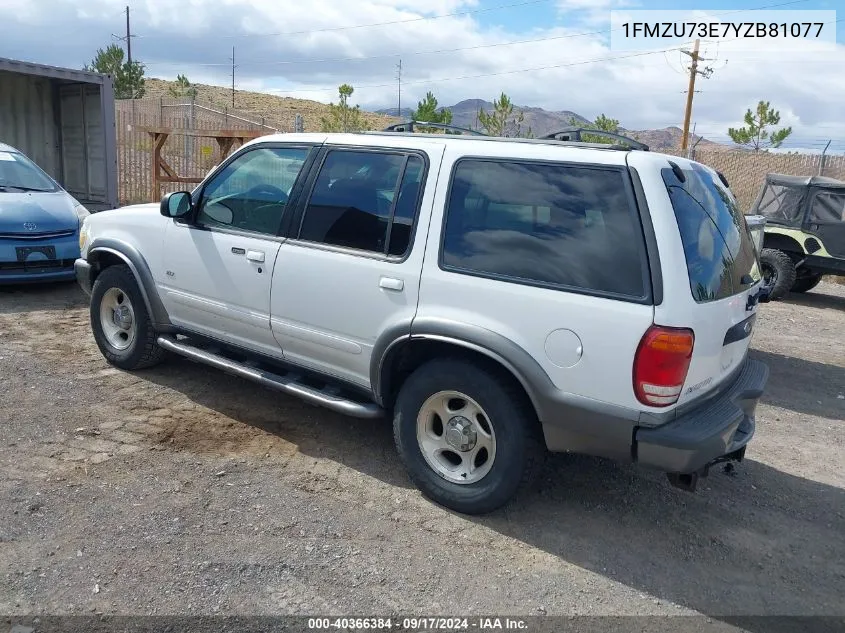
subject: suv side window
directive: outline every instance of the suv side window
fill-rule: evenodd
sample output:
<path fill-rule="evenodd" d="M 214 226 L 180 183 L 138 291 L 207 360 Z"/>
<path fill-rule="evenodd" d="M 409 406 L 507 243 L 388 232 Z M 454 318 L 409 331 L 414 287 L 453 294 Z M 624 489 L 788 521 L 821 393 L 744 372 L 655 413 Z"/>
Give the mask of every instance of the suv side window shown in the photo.
<path fill-rule="evenodd" d="M 441 260 L 444 269 L 530 284 L 582 290 L 598 294 L 612 294 L 634 299 L 645 299 L 647 290 L 644 238 L 624 172 L 618 168 L 478 159 L 461 159 L 455 167 L 446 214 Z"/>
<path fill-rule="evenodd" d="M 298 237 L 302 240 L 393 256 L 404 256 L 409 248 L 423 182 L 423 161 L 419 156 L 395 152 L 361 151 L 341 149 L 329 151 L 323 163 L 316 180 L 302 220 Z"/>
<path fill-rule="evenodd" d="M 246 152 L 235 159 L 213 178 L 204 189 L 197 218 L 198 224 L 210 227 L 227 227 L 271 235 L 276 235 L 279 231 L 290 193 L 310 150 L 303 148 L 260 147 Z"/>

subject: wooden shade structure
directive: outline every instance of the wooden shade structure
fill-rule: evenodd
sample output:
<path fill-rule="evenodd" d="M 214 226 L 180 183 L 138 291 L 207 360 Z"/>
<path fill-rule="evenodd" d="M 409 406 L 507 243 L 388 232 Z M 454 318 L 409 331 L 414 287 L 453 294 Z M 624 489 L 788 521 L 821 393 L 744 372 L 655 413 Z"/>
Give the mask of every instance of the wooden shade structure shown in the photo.
<path fill-rule="evenodd" d="M 170 135 L 174 134 L 190 137 L 215 139 L 221 152 L 221 159 L 227 156 L 236 141 L 241 145 L 251 140 L 264 136 L 267 132 L 250 130 L 196 130 L 161 127 L 138 127 L 136 129 L 147 132 L 152 138 L 153 144 L 151 169 L 152 181 L 151 201 L 157 201 L 161 196 L 161 183 L 197 183 L 202 182 L 203 178 L 183 176 L 178 175 L 162 156 L 162 149 Z"/>

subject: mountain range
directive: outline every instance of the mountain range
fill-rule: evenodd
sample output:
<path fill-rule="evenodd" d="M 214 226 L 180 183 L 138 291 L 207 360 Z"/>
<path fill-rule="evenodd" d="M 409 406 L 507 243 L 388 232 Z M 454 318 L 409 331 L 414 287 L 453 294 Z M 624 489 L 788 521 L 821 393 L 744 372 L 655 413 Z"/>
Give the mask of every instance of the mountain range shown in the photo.
<path fill-rule="evenodd" d="M 552 111 L 537 107 L 523 106 L 514 106 L 514 112 L 521 111 L 525 117 L 521 128 L 527 131 L 529 127 L 535 137 L 545 135 L 573 125 L 588 125 L 591 121 L 578 113 L 566 110 Z M 653 150 L 678 149 L 683 132 L 679 127 L 671 126 L 665 128 L 641 130 L 628 130 L 620 127 L 619 133 L 627 136 L 631 136 L 647 144 Z M 480 99 L 468 99 L 440 109 L 449 109 L 452 113 L 452 125 L 474 129 L 480 128 L 477 118 L 479 110 L 489 111 L 493 109 L 493 103 Z M 702 138 L 698 144 L 709 149 L 716 149 L 724 146 Z M 413 108 L 402 108 L 398 116 L 403 119 L 409 119 L 413 112 Z M 388 108 L 375 111 L 383 115 L 397 116 L 397 108 Z M 696 143 L 700 137 L 691 135 L 689 143 Z"/>

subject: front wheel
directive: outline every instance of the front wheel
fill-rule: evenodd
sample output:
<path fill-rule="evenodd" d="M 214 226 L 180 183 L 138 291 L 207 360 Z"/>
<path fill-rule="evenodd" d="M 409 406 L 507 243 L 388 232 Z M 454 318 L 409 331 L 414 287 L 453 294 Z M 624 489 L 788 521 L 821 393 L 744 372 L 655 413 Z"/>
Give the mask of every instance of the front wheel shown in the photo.
<path fill-rule="evenodd" d="M 125 370 L 134 370 L 154 366 L 163 359 L 165 351 L 156 344 L 157 335 L 154 330 L 136 279 L 127 265 L 110 266 L 99 274 L 93 286 L 90 307 L 90 320 L 93 334 L 100 351 L 109 363 Z"/>
<path fill-rule="evenodd" d="M 514 385 L 500 377 L 470 362 L 456 359 L 438 359 L 422 365 L 407 378 L 398 395 L 394 410 L 394 436 L 399 453 L 413 481 L 427 497 L 444 506 L 465 514 L 480 514 L 493 511 L 508 502 L 520 487 L 532 481 L 539 472 L 545 450 L 540 441 L 539 425 L 528 403 L 524 402 Z"/>
<path fill-rule="evenodd" d="M 792 258 L 785 252 L 775 249 L 764 248 L 761 253 L 760 259 L 764 285 L 770 292 L 769 296 L 772 301 L 785 297 L 795 283 L 797 274 Z"/>

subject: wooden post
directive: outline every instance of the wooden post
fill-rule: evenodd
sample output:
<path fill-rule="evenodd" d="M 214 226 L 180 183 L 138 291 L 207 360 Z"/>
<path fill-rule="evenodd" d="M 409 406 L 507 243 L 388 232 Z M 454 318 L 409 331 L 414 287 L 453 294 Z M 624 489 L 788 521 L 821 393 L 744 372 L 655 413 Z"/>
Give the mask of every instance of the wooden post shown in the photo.
<path fill-rule="evenodd" d="M 161 150 L 169 135 L 168 133 L 158 132 L 151 132 L 153 140 L 152 175 L 152 197 L 151 202 L 161 199 L 161 184 L 160 180 L 161 168 Z"/>

